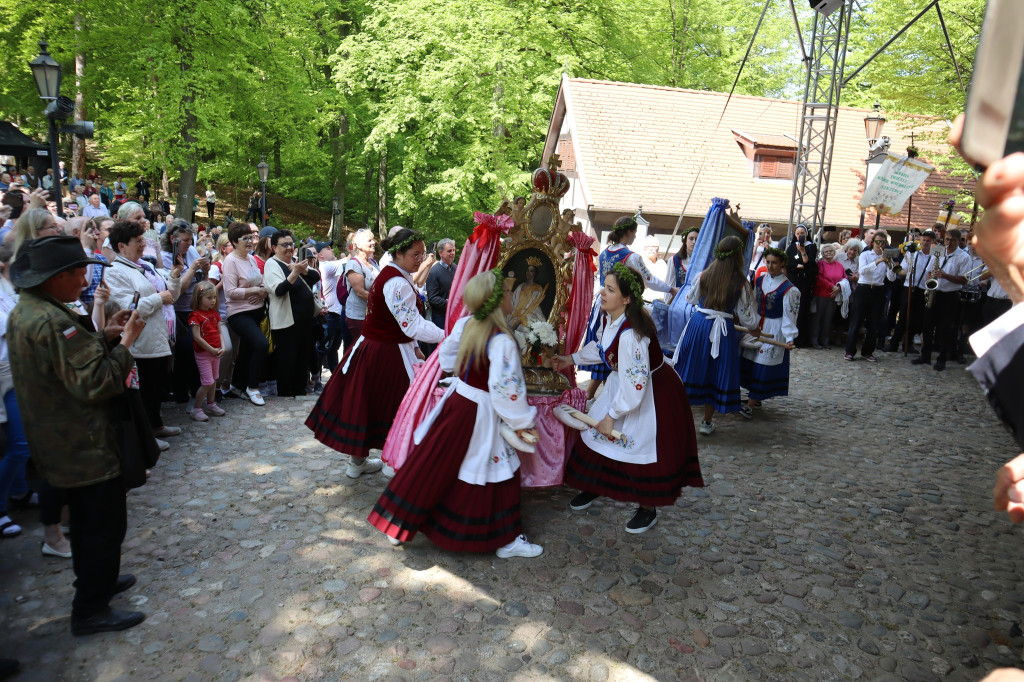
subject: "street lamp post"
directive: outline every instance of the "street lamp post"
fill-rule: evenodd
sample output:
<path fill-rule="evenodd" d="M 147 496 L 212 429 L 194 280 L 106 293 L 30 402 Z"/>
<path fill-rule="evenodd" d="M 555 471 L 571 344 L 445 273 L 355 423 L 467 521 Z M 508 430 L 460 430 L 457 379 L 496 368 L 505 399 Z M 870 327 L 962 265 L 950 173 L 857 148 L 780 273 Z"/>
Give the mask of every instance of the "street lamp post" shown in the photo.
<path fill-rule="evenodd" d="M 261 160 L 257 167 L 258 174 L 262 187 L 262 204 L 261 208 L 262 222 L 262 227 L 266 227 L 267 200 L 266 191 L 266 185 L 269 173 L 269 166 L 265 160 L 265 155 L 261 153 Z"/>
<path fill-rule="evenodd" d="M 872 182 L 887 154 L 890 141 L 881 134 L 887 119 L 881 113 L 881 105 L 876 102 L 873 107 L 873 112 L 864 118 L 866 139 L 869 147 L 869 155 L 866 160 L 865 191 Z M 860 234 L 863 238 L 866 209 L 862 207 L 860 217 Z M 880 216 L 876 211 L 876 229 L 880 220 Z"/>
<path fill-rule="evenodd" d="M 36 83 L 40 98 L 49 103 L 46 111 L 49 125 L 49 143 L 50 163 L 54 173 L 54 180 L 55 200 L 58 216 L 63 216 L 62 191 L 58 153 L 58 142 L 59 136 L 56 119 L 58 114 L 57 108 L 62 75 L 62 67 L 49 55 L 47 42 L 44 38 L 39 41 L 40 53 L 29 65 Z"/>

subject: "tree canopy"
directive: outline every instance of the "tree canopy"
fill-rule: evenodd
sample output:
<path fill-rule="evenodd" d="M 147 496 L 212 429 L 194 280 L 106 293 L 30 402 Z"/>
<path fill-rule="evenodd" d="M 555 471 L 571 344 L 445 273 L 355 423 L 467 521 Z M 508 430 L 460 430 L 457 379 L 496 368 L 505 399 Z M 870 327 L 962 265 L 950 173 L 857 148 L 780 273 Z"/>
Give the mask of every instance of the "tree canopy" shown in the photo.
<path fill-rule="evenodd" d="M 173 5 L 126 0 L 117 3 L 83 0 L 36 5 L 0 0 L 0 21 L 11 27 L 0 40 L 0 115 L 35 133 L 46 127 L 27 63 L 38 52 L 37 41 L 45 34 L 65 74 L 64 95 L 81 94 L 87 118 L 97 123 L 89 162 L 118 173 L 168 177 L 190 193 L 196 181 L 215 180 L 248 190 L 256 183 L 255 165 L 264 153 L 271 166 L 270 190 L 327 207 L 338 194 L 347 224 L 408 225 L 434 236 L 468 231 L 472 211 L 493 209 L 502 197 L 526 192 L 529 173 L 537 165 L 560 75 L 728 92 L 766 2 L 760 0 L 545 0 L 527 4 L 496 0 L 322 0 L 288 5 L 278 0 L 187 0 Z M 877 99 L 890 111 L 950 118 L 963 108 L 965 99 L 935 13 L 931 12 L 860 74 L 843 95 L 843 104 L 866 105 Z M 788 2 L 772 0 L 736 90 L 742 94 L 800 98 L 805 74 Z M 848 69 L 859 64 L 927 3 L 923 0 L 871 0 L 858 3 L 850 38 Z M 944 17 L 965 82 L 969 77 L 984 8 L 984 0 L 942 0 Z M 797 2 L 806 42 L 809 38 L 811 10 Z"/>

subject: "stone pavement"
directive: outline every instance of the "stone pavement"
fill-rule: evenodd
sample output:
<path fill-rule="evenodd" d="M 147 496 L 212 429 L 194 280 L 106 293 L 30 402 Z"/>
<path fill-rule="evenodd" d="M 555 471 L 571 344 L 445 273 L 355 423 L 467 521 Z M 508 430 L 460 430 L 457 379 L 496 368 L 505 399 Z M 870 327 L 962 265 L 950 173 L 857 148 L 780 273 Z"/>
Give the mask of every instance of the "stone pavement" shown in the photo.
<path fill-rule="evenodd" d="M 941 374 L 889 354 L 877 364 L 844 362 L 838 350 L 795 352 L 793 396 L 768 402 L 751 422 L 725 417 L 714 435 L 700 438 L 700 457 L 708 488 L 686 490 L 674 508 L 663 509 L 658 526 L 638 537 L 623 532 L 633 508 L 602 499 L 580 514 L 567 509 L 572 490 L 526 491 L 523 500 L 526 530 L 546 551 L 533 560 L 441 553 L 422 537 L 397 550 L 364 521 L 384 482 L 378 474 L 352 481 L 343 476 L 344 459 L 315 442 L 302 425 L 310 400 L 269 399 L 265 408 L 229 400 L 228 417 L 203 424 L 188 422 L 179 406 L 165 405 L 165 417 L 186 427 L 144 488 L 130 493 L 123 571 L 137 574 L 139 584 L 114 602 L 149 614 L 145 624 L 125 632 L 77 638 L 69 636 L 70 561 L 40 556 L 41 528 L 22 513 L 25 535 L 0 543 L 0 655 L 17 655 L 28 669 L 18 680 L 615 680 L 977 680 L 995 666 L 1016 664 L 1024 644 L 1019 627 L 1024 596 L 1018 573 L 1024 566 L 1023 532 L 991 509 L 991 488 L 997 467 L 1016 452 L 972 379 L 958 364 Z"/>

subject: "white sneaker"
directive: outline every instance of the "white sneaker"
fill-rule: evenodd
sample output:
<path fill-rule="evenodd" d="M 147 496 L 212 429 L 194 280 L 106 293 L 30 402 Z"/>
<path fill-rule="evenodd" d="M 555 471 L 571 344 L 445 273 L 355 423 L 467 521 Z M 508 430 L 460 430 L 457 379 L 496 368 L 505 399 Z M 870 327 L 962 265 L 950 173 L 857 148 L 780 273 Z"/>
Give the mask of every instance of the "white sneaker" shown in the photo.
<path fill-rule="evenodd" d="M 543 554 L 543 547 L 539 545 L 529 543 L 525 535 L 521 534 L 512 542 L 496 550 L 496 555 L 500 558 L 509 558 L 516 557 L 533 558 Z"/>
<path fill-rule="evenodd" d="M 391 480 L 397 473 L 395 469 L 388 464 L 384 463 L 381 471 L 382 475 Z"/>
<path fill-rule="evenodd" d="M 162 452 L 167 450 L 170 448 L 170 444 L 166 441 L 156 438 L 156 442 L 160 451 Z"/>
<path fill-rule="evenodd" d="M 346 470 L 346 476 L 355 479 L 365 473 L 373 473 L 381 470 L 383 466 L 383 462 L 379 459 L 366 457 L 360 462 L 356 462 L 355 458 L 351 458 Z"/>
<path fill-rule="evenodd" d="M 154 435 L 158 437 L 174 437 L 180 435 L 181 431 L 181 427 L 171 426 L 166 426 L 166 425 L 154 431 Z"/>
<path fill-rule="evenodd" d="M 253 405 L 262 406 L 266 404 L 259 390 L 255 389 L 247 388 L 245 392 L 246 397 L 251 401 Z"/>
<path fill-rule="evenodd" d="M 709 435 L 715 431 L 716 427 L 716 423 L 712 421 L 711 423 L 702 421 L 699 428 L 699 432 L 704 435 Z"/>
<path fill-rule="evenodd" d="M 398 546 L 402 545 L 402 542 L 396 538 L 392 537 L 388 535 L 389 536 L 386 536 L 390 544 L 394 546 Z"/>

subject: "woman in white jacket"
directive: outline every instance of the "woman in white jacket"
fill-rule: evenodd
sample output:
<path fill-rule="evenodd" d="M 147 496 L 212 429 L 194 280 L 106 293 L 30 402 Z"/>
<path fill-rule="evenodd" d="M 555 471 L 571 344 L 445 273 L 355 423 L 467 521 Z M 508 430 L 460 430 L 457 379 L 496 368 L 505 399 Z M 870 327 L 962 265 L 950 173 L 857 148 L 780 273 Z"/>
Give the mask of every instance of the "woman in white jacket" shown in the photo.
<path fill-rule="evenodd" d="M 142 257 L 145 244 L 143 237 L 144 227 L 136 222 L 118 221 L 110 228 L 109 239 L 111 247 L 118 255 L 103 277 L 111 293 L 111 299 L 122 309 L 130 309 L 138 293 L 136 308 L 146 324 L 144 330 L 129 350 L 135 359 L 139 374 L 139 387 L 148 418 L 156 436 L 160 438 L 178 435 L 181 428 L 164 426 L 160 412 L 160 407 L 166 387 L 168 372 L 168 359 L 171 355 L 169 332 L 163 313 L 163 306 L 174 302 L 180 291 L 181 265 L 175 266 L 164 290 L 158 291 L 150 279 L 162 277 Z"/>

